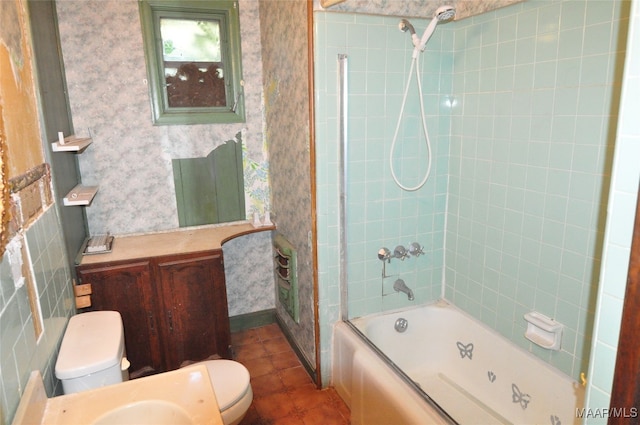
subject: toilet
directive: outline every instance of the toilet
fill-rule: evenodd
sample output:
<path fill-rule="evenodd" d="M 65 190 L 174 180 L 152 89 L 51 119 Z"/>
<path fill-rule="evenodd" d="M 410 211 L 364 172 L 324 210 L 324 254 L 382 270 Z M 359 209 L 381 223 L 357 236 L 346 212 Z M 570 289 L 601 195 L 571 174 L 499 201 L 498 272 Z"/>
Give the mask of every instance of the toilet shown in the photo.
<path fill-rule="evenodd" d="M 235 425 L 239 424 L 247 412 L 253 400 L 253 395 L 252 388 L 250 384 L 250 375 L 245 366 L 235 361 L 222 359 L 218 360 L 209 360 L 186 366 L 188 368 L 198 365 L 206 365 L 219 407 L 224 425 Z"/>
<path fill-rule="evenodd" d="M 118 383 L 128 380 L 128 371 L 129 363 L 126 359 L 122 319 L 120 313 L 113 311 L 96 311 L 73 316 L 69 322 L 63 338 L 55 368 L 55 376 L 61 380 L 64 394 L 69 394 Z"/>
<path fill-rule="evenodd" d="M 95 311 L 76 315 L 71 318 L 63 338 L 55 368 L 55 376 L 61 380 L 64 393 L 69 394 L 113 384 L 120 383 L 129 379 L 128 371 L 129 365 L 124 344 L 124 333 L 121 315 L 115 311 Z M 243 419 L 253 400 L 249 371 L 240 363 L 230 360 L 209 360 L 187 366 L 206 365 L 216 397 L 224 425 L 237 425 Z"/>

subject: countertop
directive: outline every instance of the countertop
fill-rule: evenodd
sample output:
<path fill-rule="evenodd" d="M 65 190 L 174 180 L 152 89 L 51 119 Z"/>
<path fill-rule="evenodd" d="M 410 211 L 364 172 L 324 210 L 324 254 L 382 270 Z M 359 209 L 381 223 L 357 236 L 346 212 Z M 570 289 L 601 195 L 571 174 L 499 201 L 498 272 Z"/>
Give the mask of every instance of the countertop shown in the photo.
<path fill-rule="evenodd" d="M 87 265 L 161 256 L 221 249 L 223 243 L 231 239 L 244 235 L 258 232 L 274 230 L 277 226 L 273 225 L 255 227 L 247 221 L 221 225 L 192 227 L 153 233 L 120 236 L 115 235 L 111 253 L 106 253 L 86 255 L 79 254 L 75 264 L 82 265 Z"/>
<path fill-rule="evenodd" d="M 206 366 L 200 365 L 192 368 L 185 368 L 66 395 L 48 398 L 44 386 L 41 374 L 37 370 L 32 372 L 21 399 L 12 425 L 51 425 L 121 423 L 156 423 L 173 424 L 177 422 L 198 425 L 223 425 L 217 401 Z M 156 408 L 170 406 L 170 410 Z"/>

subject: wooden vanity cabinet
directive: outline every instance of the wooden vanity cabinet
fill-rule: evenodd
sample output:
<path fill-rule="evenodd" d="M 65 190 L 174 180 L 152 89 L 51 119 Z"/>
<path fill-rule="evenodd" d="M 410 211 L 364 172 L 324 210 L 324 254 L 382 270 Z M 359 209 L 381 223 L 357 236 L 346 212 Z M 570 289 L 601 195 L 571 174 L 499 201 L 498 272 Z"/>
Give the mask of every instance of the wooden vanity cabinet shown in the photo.
<path fill-rule="evenodd" d="M 213 356 L 229 358 L 230 332 L 222 252 L 216 250 L 204 252 L 157 257 L 137 260 L 80 265 L 76 268 L 82 284 L 90 283 L 92 288 L 91 306 L 80 311 L 115 310 L 121 313 L 124 327 L 127 356 L 131 363 L 130 376 L 134 378 L 175 369 L 188 362 L 200 361 Z"/>
<path fill-rule="evenodd" d="M 81 266 L 77 268 L 78 277 L 82 283 L 90 283 L 92 288 L 91 301 L 91 306 L 79 312 L 113 310 L 120 312 L 123 322 L 127 357 L 131 364 L 130 374 L 133 378 L 160 372 L 164 369 L 156 320 L 155 293 L 151 280 L 151 262 L 146 260 L 131 262 L 93 265 L 88 267 Z"/>
<path fill-rule="evenodd" d="M 168 343 L 164 345 L 164 353 L 165 363 L 168 370 L 179 368 L 186 361 L 199 361 L 215 355 L 229 359 L 230 329 L 224 271 L 221 251 L 192 257 L 181 255 L 158 258 L 156 265 L 156 284 L 161 300 L 162 317 L 164 321 L 163 334 Z"/>

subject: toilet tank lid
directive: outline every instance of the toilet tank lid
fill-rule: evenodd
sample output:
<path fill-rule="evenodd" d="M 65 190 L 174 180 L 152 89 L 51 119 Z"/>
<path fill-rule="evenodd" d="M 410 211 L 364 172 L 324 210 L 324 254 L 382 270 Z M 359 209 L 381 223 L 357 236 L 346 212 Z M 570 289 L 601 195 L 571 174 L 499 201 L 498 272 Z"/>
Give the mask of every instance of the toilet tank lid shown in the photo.
<path fill-rule="evenodd" d="M 113 311 L 96 311 L 75 315 L 70 320 L 64 335 L 55 368 L 55 373 L 58 379 L 71 379 L 102 371 L 120 363 L 124 352 L 124 339 L 122 319 L 120 313 Z"/>

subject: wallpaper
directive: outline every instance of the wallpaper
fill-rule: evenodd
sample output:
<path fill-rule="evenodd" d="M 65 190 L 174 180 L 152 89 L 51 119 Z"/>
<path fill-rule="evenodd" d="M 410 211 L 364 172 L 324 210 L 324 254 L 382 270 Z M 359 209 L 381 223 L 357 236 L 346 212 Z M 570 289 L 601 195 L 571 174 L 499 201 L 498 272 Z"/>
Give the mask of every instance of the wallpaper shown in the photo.
<path fill-rule="evenodd" d="M 268 255 L 261 261 L 255 261 L 255 257 L 248 252 L 247 247 L 251 247 L 250 251 L 255 251 L 267 253 L 271 253 L 271 232 L 258 232 L 230 240 L 223 245 L 223 250 L 229 314 L 229 317 L 266 310 L 273 309 L 275 296 L 273 273 L 273 266 Z"/>
<path fill-rule="evenodd" d="M 281 305 L 277 305 L 278 314 L 311 364 L 315 363 L 313 252 L 309 245 L 312 226 L 310 160 L 308 61 L 307 50 L 307 8 L 304 1 L 286 2 L 260 1 L 261 40 L 263 55 L 266 137 L 269 146 L 271 187 L 273 203 L 272 209 L 278 224 L 278 231 L 297 248 L 300 315 L 300 323 L 295 323 Z M 287 42 L 284 48 L 282 36 L 287 33 Z"/>
<path fill-rule="evenodd" d="M 92 234 L 108 232 L 119 234 L 164 230 L 178 227 L 178 221 L 171 162 L 174 158 L 204 157 L 220 144 L 241 132 L 244 144 L 246 207 L 248 217 L 254 211 L 262 212 L 268 205 L 269 193 L 267 177 L 268 163 L 262 128 L 262 94 L 261 56 L 259 39 L 258 2 L 240 1 L 241 48 L 247 122 L 233 124 L 153 126 L 137 0 L 59 0 L 57 4 L 61 41 L 74 127 L 77 135 L 93 137 L 93 144 L 79 156 L 80 171 L 84 185 L 99 185 L 99 191 L 91 206 L 86 209 L 89 228 Z"/>
<path fill-rule="evenodd" d="M 436 10 L 441 6 L 450 5 L 456 8 L 456 20 L 469 17 L 483 13 L 516 3 L 520 2 L 525 0 L 484 0 L 480 1 L 474 0 L 407 0 L 403 1 L 391 0 L 348 0 L 328 7 L 328 10 L 336 12 L 347 12 L 373 14 L 379 15 L 430 18 L 434 16 Z M 314 9 L 321 9 L 320 0 L 314 0 Z M 330 3 L 335 0 L 329 0 Z"/>

